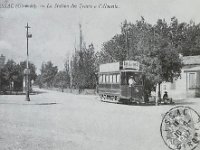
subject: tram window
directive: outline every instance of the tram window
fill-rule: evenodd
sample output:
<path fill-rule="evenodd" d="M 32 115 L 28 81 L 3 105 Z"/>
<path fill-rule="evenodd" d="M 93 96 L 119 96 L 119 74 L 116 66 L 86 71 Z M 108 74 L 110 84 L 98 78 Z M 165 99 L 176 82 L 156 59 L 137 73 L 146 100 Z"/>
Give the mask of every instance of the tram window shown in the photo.
<path fill-rule="evenodd" d="M 113 82 L 112 78 L 113 80 L 112 75 L 109 75 L 110 81 L 109 79 L 110 83 L 114 83 Z"/>
<path fill-rule="evenodd" d="M 100 75 L 99 78 L 99 83 L 102 83 L 102 77 L 104 76 Z"/>
<path fill-rule="evenodd" d="M 103 75 L 103 83 L 107 82 L 106 81 L 106 77 L 107 76 Z"/>
<path fill-rule="evenodd" d="M 113 75 L 113 83 L 116 83 L 116 76 L 118 75 Z"/>
<path fill-rule="evenodd" d="M 135 86 L 136 85 L 142 85 L 142 78 L 141 74 L 137 73 L 129 72 L 123 72 L 122 75 L 121 79 L 122 81 L 123 86 L 124 85 L 128 85 L 128 80 L 131 78 L 133 78 Z"/>
<path fill-rule="evenodd" d="M 115 82 L 119 83 L 120 81 L 120 74 L 117 74 L 117 81 Z"/>
<path fill-rule="evenodd" d="M 140 74 L 135 74 L 134 79 L 136 83 L 136 85 L 142 85 L 142 75 Z"/>
<path fill-rule="evenodd" d="M 106 75 L 106 83 L 109 83 L 109 75 Z"/>
<path fill-rule="evenodd" d="M 121 84 L 123 85 L 127 85 L 126 72 L 123 72 L 121 76 Z"/>

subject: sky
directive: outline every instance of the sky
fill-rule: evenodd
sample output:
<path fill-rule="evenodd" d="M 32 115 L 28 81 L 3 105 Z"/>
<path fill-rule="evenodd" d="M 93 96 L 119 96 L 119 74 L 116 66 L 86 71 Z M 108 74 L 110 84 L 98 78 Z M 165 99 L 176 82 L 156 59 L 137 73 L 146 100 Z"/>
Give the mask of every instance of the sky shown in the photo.
<path fill-rule="evenodd" d="M 29 53 L 30 61 L 36 65 L 38 74 L 43 62 L 52 61 L 54 65 L 58 66 L 59 70 L 64 69 L 64 64 L 66 60 L 74 51 L 74 47 L 78 47 L 79 41 L 79 24 L 82 24 L 83 37 L 86 45 L 93 43 L 96 51 L 101 50 L 102 44 L 112 38 L 115 34 L 120 33 L 120 25 L 125 19 L 129 22 L 135 23 L 135 21 L 140 19 L 142 15 L 148 23 L 156 24 L 157 19 L 165 19 L 168 23 L 172 17 L 176 16 L 180 22 L 190 22 L 190 19 L 200 24 L 200 1 L 198 0 L 108 0 L 44 0 L 46 1 L 38 0 L 0 0 L 0 54 L 5 55 L 7 59 L 14 59 L 17 63 L 26 59 L 26 31 L 25 27 L 28 21 L 30 28 L 29 30 L 33 37 L 29 39 Z M 36 4 L 37 8 L 18 8 L 22 5 Z M 117 8 L 98 8 L 104 4 L 117 6 Z M 65 5 L 70 8 L 54 8 L 56 4 Z M 5 4 L 13 6 L 15 8 L 3 8 Z M 53 7 L 47 9 L 47 5 Z M 87 6 L 93 8 L 82 8 Z M 72 5 L 78 8 L 71 8 Z"/>

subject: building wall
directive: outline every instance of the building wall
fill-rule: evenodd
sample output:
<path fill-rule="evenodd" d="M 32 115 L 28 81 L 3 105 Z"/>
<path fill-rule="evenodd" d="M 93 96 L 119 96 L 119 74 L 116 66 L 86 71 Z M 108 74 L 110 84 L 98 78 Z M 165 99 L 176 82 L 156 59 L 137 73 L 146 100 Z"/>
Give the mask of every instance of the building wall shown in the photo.
<path fill-rule="evenodd" d="M 188 97 L 200 97 L 200 72 L 196 71 L 186 71 L 186 70 L 196 66 L 189 65 L 191 66 L 184 66 L 182 69 L 181 75 L 176 81 L 175 79 L 173 83 L 169 82 L 163 82 L 161 85 L 161 96 L 163 97 L 165 91 L 167 91 L 169 96 L 170 97 L 174 99 L 184 99 Z M 196 85 L 193 88 L 191 85 L 192 83 Z"/>
<path fill-rule="evenodd" d="M 186 72 L 185 74 L 184 70 L 182 70 L 181 75 L 181 77 L 180 77 L 172 83 L 168 82 L 165 82 L 161 84 L 161 96 L 163 97 L 165 91 L 169 92 L 168 93 L 168 96 L 173 98 L 174 99 L 182 99 L 186 98 Z"/>

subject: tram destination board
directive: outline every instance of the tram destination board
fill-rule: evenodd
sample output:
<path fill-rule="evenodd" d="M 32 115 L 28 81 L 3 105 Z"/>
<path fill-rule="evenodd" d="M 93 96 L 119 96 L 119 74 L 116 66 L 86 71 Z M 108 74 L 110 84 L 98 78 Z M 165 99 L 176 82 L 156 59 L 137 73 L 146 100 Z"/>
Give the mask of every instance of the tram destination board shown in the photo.
<path fill-rule="evenodd" d="M 140 67 L 139 62 L 135 61 L 134 61 L 123 61 L 123 69 L 130 69 L 139 70 L 139 65 Z"/>

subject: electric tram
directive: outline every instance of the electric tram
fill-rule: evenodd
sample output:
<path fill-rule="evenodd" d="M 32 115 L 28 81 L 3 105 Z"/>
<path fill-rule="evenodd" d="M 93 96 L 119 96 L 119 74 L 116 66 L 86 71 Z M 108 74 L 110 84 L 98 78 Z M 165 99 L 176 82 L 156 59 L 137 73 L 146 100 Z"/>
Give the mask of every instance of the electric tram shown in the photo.
<path fill-rule="evenodd" d="M 144 95 L 143 78 L 142 71 L 140 71 L 140 66 L 139 62 L 127 60 L 128 61 L 118 62 L 112 63 L 102 64 L 99 66 L 98 81 L 99 79 L 98 92 L 102 101 L 108 102 L 121 103 L 143 103 L 144 101 Z"/>

